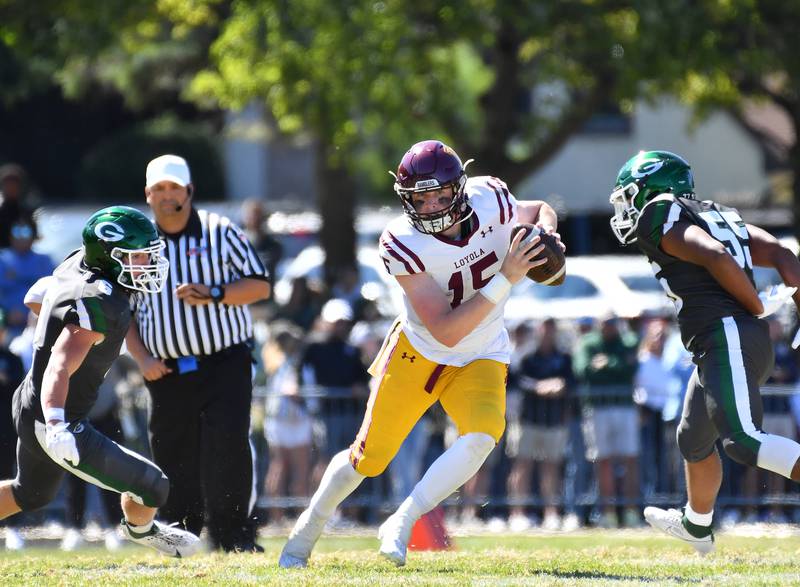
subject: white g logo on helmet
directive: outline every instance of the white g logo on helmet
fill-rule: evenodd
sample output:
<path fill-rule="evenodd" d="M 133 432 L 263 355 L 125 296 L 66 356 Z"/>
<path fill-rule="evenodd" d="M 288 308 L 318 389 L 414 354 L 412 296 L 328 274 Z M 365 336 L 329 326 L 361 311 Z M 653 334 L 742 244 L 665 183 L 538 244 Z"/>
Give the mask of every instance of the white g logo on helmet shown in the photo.
<path fill-rule="evenodd" d="M 96 236 L 102 240 L 109 242 L 116 242 L 121 240 L 126 237 L 124 231 L 118 224 L 107 221 L 97 224 L 94 230 Z"/>
<path fill-rule="evenodd" d="M 631 175 L 633 178 L 640 179 L 656 172 L 663 166 L 664 162 L 663 160 L 655 158 L 650 158 L 638 162 L 631 170 Z"/>

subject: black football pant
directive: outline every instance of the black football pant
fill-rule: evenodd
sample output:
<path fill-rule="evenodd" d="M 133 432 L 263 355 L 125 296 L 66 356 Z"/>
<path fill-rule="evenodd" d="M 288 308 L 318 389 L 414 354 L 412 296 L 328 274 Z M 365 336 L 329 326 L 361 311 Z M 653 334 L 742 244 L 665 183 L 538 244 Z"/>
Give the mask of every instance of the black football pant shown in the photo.
<path fill-rule="evenodd" d="M 87 482 L 74 475 L 67 475 L 65 479 L 65 520 L 68 527 L 72 528 L 81 529 L 85 527 L 85 519 Z M 121 423 L 113 410 L 100 418 L 92 418 L 90 422 L 98 432 L 104 435 L 117 444 L 123 445 L 125 440 L 121 428 Z M 119 496 L 115 493 L 101 488 L 100 495 L 106 518 L 105 522 L 110 526 L 116 526 L 123 517 Z"/>
<path fill-rule="evenodd" d="M 767 436 L 762 429 L 763 412 L 760 387 L 770 374 L 774 364 L 774 355 L 767 322 L 751 316 L 723 317 L 696 337 L 693 346 L 694 362 L 698 365 L 688 384 L 683 413 L 677 435 L 679 449 L 688 462 L 702 461 L 714 452 L 716 439 L 721 439 L 724 450 L 735 462 L 756 467 L 761 446 Z"/>
<path fill-rule="evenodd" d="M 13 404 L 15 427 L 19 436 L 17 444 L 17 474 L 12 484 L 12 491 L 14 499 L 22 511 L 36 510 L 51 502 L 59 489 L 64 473 L 68 471 L 100 487 L 129 495 L 137 502 L 149 507 L 158 508 L 166 502 L 169 483 L 161 470 L 150 461 L 114 442 L 101 433 L 85 418 L 70 422 L 68 428 L 74 436 L 80 459 L 78 465 L 56 460 L 46 448 L 46 425 L 36 420 L 31 410 L 22 407 L 21 388 L 14 395 Z"/>
<path fill-rule="evenodd" d="M 170 523 L 177 522 L 191 532 L 198 535 L 206 522 L 214 547 L 226 550 L 251 550 L 255 539 L 255 525 L 250 515 L 254 500 L 253 460 L 249 439 L 250 413 L 252 390 L 252 364 L 249 346 L 242 344 L 200 359 L 195 370 L 179 373 L 177 363 L 168 362 L 174 372 L 158 380 L 147 382 L 152 400 L 149 430 L 153 458 L 170 479 L 170 492 L 167 502 L 159 511 L 159 519 Z"/>

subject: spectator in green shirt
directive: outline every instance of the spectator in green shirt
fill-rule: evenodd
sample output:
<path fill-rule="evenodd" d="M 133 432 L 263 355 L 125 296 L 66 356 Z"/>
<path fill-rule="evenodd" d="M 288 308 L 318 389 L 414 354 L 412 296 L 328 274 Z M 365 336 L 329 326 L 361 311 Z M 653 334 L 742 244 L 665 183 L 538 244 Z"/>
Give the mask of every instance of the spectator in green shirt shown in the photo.
<path fill-rule="evenodd" d="M 637 338 L 633 333 L 620 331 L 618 317 L 607 315 L 595 327 L 578 340 L 573 358 L 573 366 L 582 399 L 583 411 L 582 423 L 587 459 L 595 464 L 603 513 L 599 523 L 603 527 L 618 527 L 615 504 L 621 496 L 625 507 L 623 522 L 626 527 L 639 526 L 640 520 L 636 506 L 638 501 L 640 444 L 637 409 L 632 398 L 633 379 L 637 369 Z M 625 471 L 622 495 L 617 491 L 614 472 L 617 463 L 624 465 Z"/>

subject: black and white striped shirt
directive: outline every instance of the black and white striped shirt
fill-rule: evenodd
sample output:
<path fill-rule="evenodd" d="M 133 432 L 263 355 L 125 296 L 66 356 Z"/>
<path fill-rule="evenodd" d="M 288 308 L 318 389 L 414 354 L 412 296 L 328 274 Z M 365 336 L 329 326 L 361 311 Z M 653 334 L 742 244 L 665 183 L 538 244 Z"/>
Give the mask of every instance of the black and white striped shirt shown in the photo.
<path fill-rule="evenodd" d="M 252 320 L 247 306 L 211 303 L 195 307 L 174 296 L 174 289 L 181 284 L 195 283 L 224 285 L 241 278 L 267 279 L 267 271 L 243 231 L 226 217 L 212 212 L 193 209 L 186 228 L 180 233 L 172 235 L 159 231 L 166 244 L 164 252 L 170 263 L 169 273 L 161 293 L 137 293 L 132 298 L 133 309 L 142 343 L 152 355 L 162 359 L 209 355 L 250 339 L 253 334 Z"/>

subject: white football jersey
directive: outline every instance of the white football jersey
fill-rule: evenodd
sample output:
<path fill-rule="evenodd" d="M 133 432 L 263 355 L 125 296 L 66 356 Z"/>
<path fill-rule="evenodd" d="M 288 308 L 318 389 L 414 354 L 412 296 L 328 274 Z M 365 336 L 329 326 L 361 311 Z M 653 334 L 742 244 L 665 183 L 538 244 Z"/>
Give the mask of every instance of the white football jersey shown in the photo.
<path fill-rule="evenodd" d="M 380 237 L 379 252 L 388 272 L 393 276 L 421 273 L 429 273 L 446 294 L 453 308 L 474 296 L 500 268 L 510 243 L 512 227 L 517 223 L 517 201 L 502 181 L 492 176 L 468 178 L 465 188 L 469 205 L 473 211 L 473 229 L 464 240 L 452 240 L 442 236 L 424 234 L 415 229 L 404 215 L 391 221 Z M 412 345 L 429 360 L 445 365 L 462 366 L 477 359 L 490 359 L 506 363 L 510 363 L 510 344 L 503 317 L 504 307 L 507 297 L 497 304 L 478 326 L 452 349 L 437 341 L 420 320 L 405 294 L 403 298 L 405 310 L 401 318 L 402 328 Z"/>

